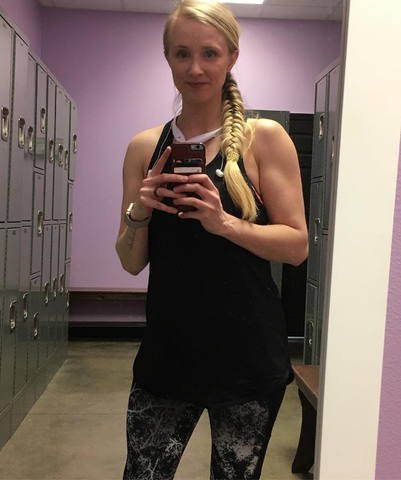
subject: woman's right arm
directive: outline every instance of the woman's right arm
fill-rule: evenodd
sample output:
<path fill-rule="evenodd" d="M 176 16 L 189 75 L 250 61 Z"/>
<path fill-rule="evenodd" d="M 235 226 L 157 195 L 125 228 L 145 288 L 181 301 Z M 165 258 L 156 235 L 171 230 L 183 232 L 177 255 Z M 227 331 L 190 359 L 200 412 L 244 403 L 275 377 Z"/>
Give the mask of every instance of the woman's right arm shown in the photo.
<path fill-rule="evenodd" d="M 122 203 L 120 228 L 116 245 L 116 250 L 121 262 L 123 269 L 135 276 L 139 274 L 146 266 L 148 262 L 148 227 L 134 229 L 127 226 L 124 221 L 125 212 L 130 204 L 135 202 L 135 207 L 131 214 L 131 220 L 142 221 L 151 215 L 154 208 L 173 214 L 177 214 L 177 209 L 162 203 L 163 197 L 178 198 L 186 195 L 175 193 L 165 187 L 168 182 L 186 182 L 188 177 L 170 174 L 162 172 L 171 151 L 169 146 L 147 176 L 147 170 L 149 162 L 160 134 L 156 128 L 142 133 L 133 138 L 128 147 L 124 162 L 123 173 L 123 199 Z M 158 195 L 157 198 L 154 194 L 156 186 Z"/>

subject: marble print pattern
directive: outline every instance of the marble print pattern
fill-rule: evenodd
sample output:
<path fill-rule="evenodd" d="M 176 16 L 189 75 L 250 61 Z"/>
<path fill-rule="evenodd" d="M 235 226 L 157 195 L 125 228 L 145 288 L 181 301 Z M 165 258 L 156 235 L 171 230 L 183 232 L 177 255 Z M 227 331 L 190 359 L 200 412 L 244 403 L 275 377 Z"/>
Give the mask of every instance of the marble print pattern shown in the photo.
<path fill-rule="evenodd" d="M 203 411 L 203 408 L 186 402 L 155 397 L 134 384 L 130 394 L 127 415 L 127 460 L 124 472 L 123 480 L 173 480 L 184 450 Z M 274 397 L 274 401 L 254 401 L 239 405 L 208 409 L 212 435 L 211 480 L 256 480 L 260 478 L 261 470 L 272 428 L 284 395 L 284 390 Z"/>

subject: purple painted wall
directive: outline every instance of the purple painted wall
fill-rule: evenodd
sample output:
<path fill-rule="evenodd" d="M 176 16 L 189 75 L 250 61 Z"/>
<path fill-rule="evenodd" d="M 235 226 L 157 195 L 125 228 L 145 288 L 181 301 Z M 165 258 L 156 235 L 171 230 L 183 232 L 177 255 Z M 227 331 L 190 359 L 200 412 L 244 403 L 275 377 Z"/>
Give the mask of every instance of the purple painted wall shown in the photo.
<path fill-rule="evenodd" d="M 8 14 L 21 30 L 29 39 L 31 49 L 40 57 L 41 55 L 41 46 L 42 42 L 41 38 L 42 34 L 41 23 L 41 8 L 37 0 L 0 0 L 0 5 Z"/>
<path fill-rule="evenodd" d="M 144 129 L 165 123 L 172 117 L 175 93 L 170 72 L 162 52 L 162 32 L 166 17 L 161 15 L 47 9 L 43 10 L 43 39 L 42 58 L 76 101 L 78 110 L 78 139 L 77 178 L 74 193 L 74 227 L 72 245 L 72 261 L 71 284 L 72 288 L 145 288 L 147 283 L 147 271 L 134 278 L 122 270 L 114 248 L 119 226 L 122 189 L 122 165 L 127 146 L 133 136 Z M 240 59 L 234 70 L 246 103 L 256 109 L 281 109 L 296 112 L 314 112 L 314 78 L 339 55 L 341 26 L 337 23 L 241 20 L 243 30 Z"/>
<path fill-rule="evenodd" d="M 387 310 L 387 314 L 383 368 L 381 399 L 377 457 L 376 480 L 392 480 L 401 478 L 401 347 L 401 324 L 400 320 L 401 304 L 401 136 L 400 138 L 400 146 L 396 201 L 394 220 L 390 275 Z"/>

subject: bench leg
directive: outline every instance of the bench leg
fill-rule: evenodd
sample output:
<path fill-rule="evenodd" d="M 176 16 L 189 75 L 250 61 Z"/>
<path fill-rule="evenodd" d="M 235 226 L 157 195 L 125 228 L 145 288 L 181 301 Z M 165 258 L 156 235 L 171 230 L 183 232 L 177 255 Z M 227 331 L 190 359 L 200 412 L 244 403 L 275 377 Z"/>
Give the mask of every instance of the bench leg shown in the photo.
<path fill-rule="evenodd" d="M 292 466 L 292 473 L 308 473 L 314 462 L 315 443 L 316 431 L 316 411 L 304 395 L 301 390 L 298 389 L 298 393 L 301 401 L 302 409 L 302 424 L 298 448 Z"/>

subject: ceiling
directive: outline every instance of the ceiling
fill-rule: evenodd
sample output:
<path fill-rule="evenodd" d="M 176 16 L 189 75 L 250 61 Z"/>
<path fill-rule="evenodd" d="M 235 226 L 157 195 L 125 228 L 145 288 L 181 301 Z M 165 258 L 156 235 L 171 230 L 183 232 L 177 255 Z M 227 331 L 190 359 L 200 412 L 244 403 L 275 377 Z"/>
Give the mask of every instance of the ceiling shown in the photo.
<path fill-rule="evenodd" d="M 342 21 L 342 6 L 343 0 L 265 0 L 263 5 L 251 5 L 227 4 L 236 17 L 247 18 L 262 18 L 296 20 L 311 20 L 324 21 L 329 20 Z M 38 0 L 41 6 L 45 7 L 60 8 L 94 10 L 128 12 L 155 13 L 167 14 L 171 12 L 177 0 Z"/>

